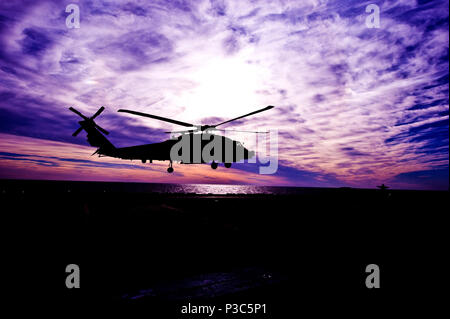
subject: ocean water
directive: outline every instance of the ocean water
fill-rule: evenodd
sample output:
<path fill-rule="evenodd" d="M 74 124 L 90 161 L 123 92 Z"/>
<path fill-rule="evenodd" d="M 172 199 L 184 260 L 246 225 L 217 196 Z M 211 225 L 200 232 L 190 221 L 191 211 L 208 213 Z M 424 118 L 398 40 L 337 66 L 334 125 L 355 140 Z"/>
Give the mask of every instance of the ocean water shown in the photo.
<path fill-rule="evenodd" d="M 325 192 L 334 189 L 320 188 L 298 187 L 268 186 L 242 185 L 201 184 L 126 184 L 128 190 L 138 192 L 162 193 L 167 194 L 191 194 L 206 195 L 210 194 L 215 195 L 238 195 L 243 194 L 250 195 L 254 194 L 293 195 L 308 194 L 312 193 Z"/>
<path fill-rule="evenodd" d="M 153 184 L 152 186 L 156 192 L 169 193 L 196 194 L 213 194 L 217 195 L 234 194 L 278 194 L 288 192 L 290 188 L 284 187 L 268 187 L 264 186 L 242 185 L 230 185 L 208 184 Z"/>
<path fill-rule="evenodd" d="M 289 187 L 242 185 L 195 184 L 168 184 L 146 183 L 127 183 L 103 182 L 56 181 L 4 180 L 0 184 L 0 190 L 3 194 L 12 192 L 17 193 L 43 193 L 41 192 L 64 193 L 70 192 L 77 193 L 83 192 L 92 193 L 136 193 L 171 194 L 223 195 L 258 194 L 291 195 L 325 191 L 325 189 L 315 188 Z"/>

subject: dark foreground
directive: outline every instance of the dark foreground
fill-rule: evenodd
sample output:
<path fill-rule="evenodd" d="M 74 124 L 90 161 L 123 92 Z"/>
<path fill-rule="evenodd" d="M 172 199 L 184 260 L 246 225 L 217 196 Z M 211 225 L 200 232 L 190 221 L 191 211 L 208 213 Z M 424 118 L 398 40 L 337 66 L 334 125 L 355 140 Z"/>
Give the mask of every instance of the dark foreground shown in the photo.
<path fill-rule="evenodd" d="M 127 192 L 125 186 L 119 191 L 84 191 L 82 187 L 63 182 L 41 182 L 1 181 L 2 228 L 6 235 L 7 259 L 2 263 L 8 267 L 4 277 L 16 287 L 8 294 L 25 309 L 29 304 L 40 309 L 72 311 L 127 309 L 143 311 L 143 318 L 209 318 L 208 314 L 181 314 L 184 305 L 215 305 L 217 310 L 211 318 L 298 318 L 307 310 L 317 314 L 355 314 L 361 317 L 375 312 L 386 314 L 396 309 L 398 314 L 423 304 L 425 298 L 435 293 L 447 271 L 441 263 L 447 253 L 442 247 L 445 227 L 442 222 L 449 192 L 390 191 L 345 189 L 311 190 L 301 195 L 237 195 L 231 196 L 159 194 Z M 266 304 L 266 313 L 239 315 L 225 314 L 225 304 Z M 369 263 L 380 266 L 380 289 L 367 289 L 365 268 Z M 80 289 L 67 289 L 65 267 L 76 263 L 80 268 Z"/>

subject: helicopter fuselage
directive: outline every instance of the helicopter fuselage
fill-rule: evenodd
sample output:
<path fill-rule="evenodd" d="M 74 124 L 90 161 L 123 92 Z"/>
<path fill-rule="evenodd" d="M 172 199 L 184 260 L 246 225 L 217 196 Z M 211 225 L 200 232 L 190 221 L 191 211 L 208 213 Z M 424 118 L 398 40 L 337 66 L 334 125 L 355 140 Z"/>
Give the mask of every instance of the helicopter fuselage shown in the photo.
<path fill-rule="evenodd" d="M 215 162 L 216 163 L 224 163 L 229 164 L 252 158 L 256 155 L 254 152 L 247 149 L 239 142 L 224 136 L 206 133 L 196 134 L 185 134 L 175 139 L 170 139 L 162 142 L 128 147 L 103 150 L 100 148 L 98 152 L 99 155 L 131 160 L 140 160 L 144 163 L 148 161 L 174 161 L 183 164 L 198 164 Z"/>

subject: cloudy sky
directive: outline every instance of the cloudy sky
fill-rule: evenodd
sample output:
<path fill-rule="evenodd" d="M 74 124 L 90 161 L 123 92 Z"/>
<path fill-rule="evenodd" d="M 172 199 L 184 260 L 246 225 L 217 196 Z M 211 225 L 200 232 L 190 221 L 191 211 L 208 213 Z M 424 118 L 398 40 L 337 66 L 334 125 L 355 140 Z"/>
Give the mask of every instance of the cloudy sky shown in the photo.
<path fill-rule="evenodd" d="M 448 1 L 402 1 L 253 0 L 51 1 L 2 1 L 0 5 L 0 178 L 7 178 L 245 184 L 337 187 L 344 186 L 373 188 L 381 182 L 396 188 L 431 189 L 448 189 L 449 153 L 449 48 Z M 211 124 L 247 113 L 268 105 L 277 106 L 273 110 L 230 124 L 226 128 L 244 130 L 279 130 L 279 169 L 275 175 L 260 175 L 255 164 L 242 164 L 227 170 L 221 166 L 216 172 L 207 165 L 175 166 L 175 175 L 166 174 L 167 163 L 145 164 L 90 156 L 95 150 L 86 143 L 85 133 L 72 137 L 80 119 L 67 108 L 73 106 L 90 117 L 102 104 L 107 110 L 95 121 L 111 132 L 108 138 L 117 147 L 157 142 L 168 138 L 167 129 L 180 129 L 170 124 L 116 112 L 121 107 L 174 118 L 185 122 Z M 80 28 L 66 28 L 66 5 L 76 3 L 80 9 Z M 366 8 L 371 3 L 380 7 L 380 28 L 368 28 Z M 238 135 L 234 138 L 251 145 L 249 135 Z"/>

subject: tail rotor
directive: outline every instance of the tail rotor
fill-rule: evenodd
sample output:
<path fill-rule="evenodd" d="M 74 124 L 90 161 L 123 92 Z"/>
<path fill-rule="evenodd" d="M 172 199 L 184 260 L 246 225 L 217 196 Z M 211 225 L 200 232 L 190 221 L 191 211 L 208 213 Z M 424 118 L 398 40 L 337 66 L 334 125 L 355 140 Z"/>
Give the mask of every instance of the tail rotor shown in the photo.
<path fill-rule="evenodd" d="M 93 116 L 89 118 L 83 115 L 83 114 L 72 107 L 68 109 L 80 116 L 84 120 L 79 122 L 80 126 L 72 135 L 75 137 L 86 127 L 93 127 L 97 129 L 106 135 L 109 135 L 109 132 L 98 125 L 94 122 L 94 119 L 100 115 L 100 114 L 106 109 L 102 106 Z"/>

